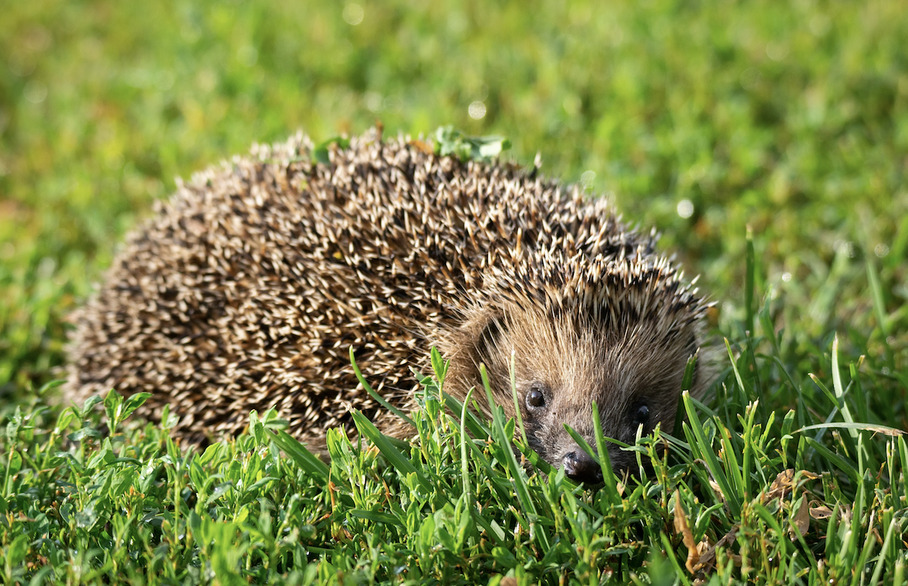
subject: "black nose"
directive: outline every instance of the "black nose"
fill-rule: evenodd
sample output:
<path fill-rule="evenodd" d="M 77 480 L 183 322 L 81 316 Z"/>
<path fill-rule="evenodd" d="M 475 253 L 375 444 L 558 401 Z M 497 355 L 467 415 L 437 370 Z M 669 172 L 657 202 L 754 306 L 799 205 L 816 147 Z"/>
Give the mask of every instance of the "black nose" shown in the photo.
<path fill-rule="evenodd" d="M 590 484 L 598 484 L 602 482 L 603 478 L 601 466 L 583 450 L 575 450 L 567 453 L 563 458 L 563 468 L 566 476 L 575 481 Z"/>

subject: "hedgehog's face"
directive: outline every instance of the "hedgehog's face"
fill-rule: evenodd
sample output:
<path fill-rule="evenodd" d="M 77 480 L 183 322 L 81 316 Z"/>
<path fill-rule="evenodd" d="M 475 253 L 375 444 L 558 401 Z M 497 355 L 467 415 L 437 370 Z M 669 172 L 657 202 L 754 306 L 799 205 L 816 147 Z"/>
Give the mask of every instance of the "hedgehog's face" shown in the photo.
<path fill-rule="evenodd" d="M 604 435 L 632 445 L 638 433 L 646 435 L 660 423 L 663 430 L 672 431 L 687 361 L 697 350 L 696 325 L 673 328 L 672 324 L 650 323 L 645 319 L 619 333 L 593 320 L 520 312 L 489 320 L 478 346 L 478 361 L 487 365 L 497 400 L 509 415 L 513 409 L 509 372 L 510 356 L 514 353 L 518 397 L 528 441 L 541 457 L 554 466 L 562 466 L 569 477 L 592 485 L 601 481 L 601 469 L 565 430 L 565 423 L 595 448 L 595 434 L 592 421 L 592 404 L 597 403 Z M 631 468 L 635 460 L 632 454 L 610 443 L 609 454 L 613 468 L 619 473 Z"/>

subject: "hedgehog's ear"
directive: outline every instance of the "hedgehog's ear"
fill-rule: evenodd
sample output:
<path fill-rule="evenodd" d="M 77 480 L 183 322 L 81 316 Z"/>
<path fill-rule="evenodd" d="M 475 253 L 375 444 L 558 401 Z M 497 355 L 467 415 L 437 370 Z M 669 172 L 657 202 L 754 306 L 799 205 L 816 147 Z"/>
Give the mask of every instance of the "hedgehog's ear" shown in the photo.
<path fill-rule="evenodd" d="M 505 328 L 502 315 L 495 313 L 490 313 L 485 319 L 475 340 L 475 347 L 486 357 L 493 355 L 496 351 L 500 349 L 500 344 L 503 334 Z"/>
<path fill-rule="evenodd" d="M 457 339 L 453 340 L 453 348 L 466 359 L 462 366 L 471 370 L 478 378 L 480 364 L 485 364 L 487 369 L 493 369 L 498 361 L 498 357 L 501 352 L 501 345 L 505 327 L 503 314 L 496 310 L 489 308 L 483 308 L 474 311 L 458 330 Z"/>
<path fill-rule="evenodd" d="M 507 330 L 507 323 L 504 315 L 496 312 L 488 312 L 476 329 L 472 345 L 474 354 L 473 361 L 476 371 L 476 376 L 479 376 L 479 365 L 484 364 L 493 388 L 501 381 L 507 379 L 510 350 L 506 345 L 505 337 Z M 477 379 L 478 384 L 481 379 Z"/>
<path fill-rule="evenodd" d="M 482 382 L 480 375 L 480 365 L 484 364 L 492 380 L 501 375 L 501 350 L 505 329 L 505 323 L 502 314 L 488 308 L 474 308 L 465 315 L 466 319 L 456 329 L 449 331 L 438 347 L 442 353 L 450 357 L 449 377 L 459 383 L 465 390 L 473 387 L 478 391 L 475 395 L 481 404 L 485 403 Z"/>

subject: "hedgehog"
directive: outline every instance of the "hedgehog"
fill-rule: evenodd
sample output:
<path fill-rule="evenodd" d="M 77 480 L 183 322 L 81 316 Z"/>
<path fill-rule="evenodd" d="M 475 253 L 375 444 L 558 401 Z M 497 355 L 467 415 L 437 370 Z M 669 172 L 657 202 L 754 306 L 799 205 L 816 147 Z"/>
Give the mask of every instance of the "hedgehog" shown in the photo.
<path fill-rule="evenodd" d="M 122 394 L 151 393 L 138 414 L 158 421 L 166 404 L 179 420 L 171 432 L 188 442 L 203 442 L 243 431 L 250 411 L 274 408 L 288 423 L 288 431 L 316 453 L 325 454 L 325 430 L 338 425 L 355 434 L 351 411 L 358 408 L 388 435 L 406 439 L 413 431 L 361 387 L 351 365 L 350 348 L 384 399 L 403 410 L 415 408 L 415 381 L 409 369 L 429 370 L 428 348 L 435 347 L 449 363 L 444 390 L 462 400 L 471 388 L 482 389 L 480 365 L 486 366 L 493 399 L 509 417 L 516 415 L 510 373 L 512 361 L 519 407 L 529 444 L 541 458 L 580 482 L 601 482 L 601 466 L 566 433 L 565 423 L 595 446 L 591 411 L 594 401 L 606 436 L 628 443 L 657 426 L 672 430 L 687 363 L 703 345 L 707 302 L 672 259 L 655 251 L 657 235 L 626 225 L 604 198 L 586 197 L 582 187 L 542 177 L 537 167 L 440 155 L 424 140 L 384 138 L 377 129 L 318 149 L 302 132 L 283 144 L 253 146 L 251 153 L 197 174 L 166 201 L 127 240 L 99 288 L 75 316 L 64 396 L 75 402 L 113 388 Z M 632 455 L 611 445 L 608 456 L 617 470 L 628 469 Z M 700 395 L 708 383 L 707 370 L 697 367 L 690 391 Z M 481 409 L 490 412 L 482 391 L 474 394 Z"/>

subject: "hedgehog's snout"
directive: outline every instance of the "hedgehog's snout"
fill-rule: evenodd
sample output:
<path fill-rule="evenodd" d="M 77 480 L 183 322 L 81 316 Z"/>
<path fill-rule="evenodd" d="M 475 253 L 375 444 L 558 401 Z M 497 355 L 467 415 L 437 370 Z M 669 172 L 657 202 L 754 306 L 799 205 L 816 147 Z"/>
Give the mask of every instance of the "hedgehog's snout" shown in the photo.
<path fill-rule="evenodd" d="M 578 483 L 582 483 L 590 485 L 600 484 L 603 480 L 602 470 L 600 464 L 583 450 L 578 448 L 565 454 L 562 460 L 562 465 L 566 476 Z"/>

